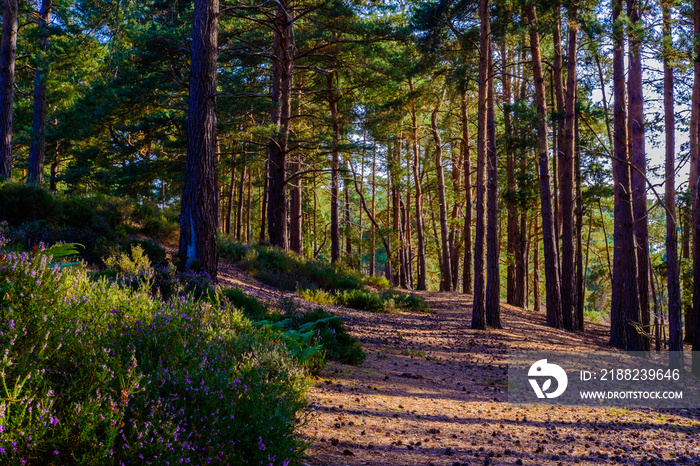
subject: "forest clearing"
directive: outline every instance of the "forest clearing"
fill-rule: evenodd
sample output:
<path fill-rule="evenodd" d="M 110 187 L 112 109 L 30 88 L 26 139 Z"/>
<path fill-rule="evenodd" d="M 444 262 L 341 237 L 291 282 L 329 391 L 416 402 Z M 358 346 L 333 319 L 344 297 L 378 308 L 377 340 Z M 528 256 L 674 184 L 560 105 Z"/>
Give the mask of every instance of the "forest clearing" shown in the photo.
<path fill-rule="evenodd" d="M 700 0 L 518 0 L 2 0 L 0 52 L 0 465 L 108 464 L 356 465 L 573 464 L 700 464 Z"/>

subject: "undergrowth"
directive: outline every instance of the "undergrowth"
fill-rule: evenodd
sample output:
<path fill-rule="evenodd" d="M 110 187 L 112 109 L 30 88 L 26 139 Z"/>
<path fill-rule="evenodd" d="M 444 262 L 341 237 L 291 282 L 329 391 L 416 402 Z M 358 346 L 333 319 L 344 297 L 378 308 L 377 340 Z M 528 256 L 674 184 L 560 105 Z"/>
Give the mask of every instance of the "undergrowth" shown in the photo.
<path fill-rule="evenodd" d="M 93 277 L 81 264 L 63 265 L 55 257 L 72 253 L 66 245 L 46 250 L 38 248 L 33 252 L 4 251 L 0 256 L 0 346 L 5 349 L 0 360 L 0 463 L 9 465 L 30 464 L 262 464 L 285 465 L 298 462 L 306 445 L 294 431 L 305 419 L 307 376 L 303 367 L 315 353 L 294 351 L 300 341 L 290 341 L 277 331 L 254 327 L 246 317 L 217 292 L 202 300 L 183 290 L 164 300 L 149 284 L 153 277 L 137 248 L 127 257 L 114 257 L 121 281 L 105 276 Z M 330 319 L 318 325 L 330 325 Z"/>
<path fill-rule="evenodd" d="M 394 312 L 400 309 L 421 312 L 433 312 L 423 299 L 415 295 L 390 289 L 390 283 L 383 277 L 364 277 L 359 273 L 340 265 L 332 265 L 324 262 L 308 259 L 265 245 L 244 245 L 225 237 L 220 237 L 218 249 L 220 257 L 236 262 L 243 269 L 251 273 L 262 282 L 282 290 L 295 291 L 305 300 L 322 305 L 341 305 L 356 309 L 377 312 Z M 373 291 L 368 285 L 380 288 L 380 293 Z"/>
<path fill-rule="evenodd" d="M 0 222 L 5 222 L 4 235 L 9 241 L 5 248 L 17 251 L 28 250 L 43 243 L 49 245 L 68 242 L 81 244 L 85 247 L 79 251 L 81 257 L 89 262 L 101 265 L 106 258 L 123 251 L 128 251 L 132 244 L 140 244 L 155 265 L 165 264 L 165 252 L 154 240 L 164 242 L 173 241 L 178 230 L 177 218 L 178 212 L 171 209 L 163 211 L 153 204 L 148 202 L 136 203 L 132 199 L 101 195 L 84 196 L 54 194 L 43 188 L 10 181 L 0 183 Z M 147 237 L 153 240 L 134 240 L 133 237 Z"/>

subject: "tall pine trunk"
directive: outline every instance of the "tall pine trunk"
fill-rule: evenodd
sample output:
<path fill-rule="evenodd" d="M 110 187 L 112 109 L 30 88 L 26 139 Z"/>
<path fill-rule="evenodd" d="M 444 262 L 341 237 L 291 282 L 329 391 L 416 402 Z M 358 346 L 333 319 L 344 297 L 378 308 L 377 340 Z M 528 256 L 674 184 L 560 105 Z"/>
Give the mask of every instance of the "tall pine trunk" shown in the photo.
<path fill-rule="evenodd" d="M 217 161 L 216 122 L 216 97 L 218 42 L 218 24 L 219 4 L 218 0 L 195 0 L 194 12 L 191 70 L 189 93 L 187 132 L 187 151 L 185 177 L 180 220 L 180 234 L 179 253 L 183 260 L 183 268 L 190 268 L 196 263 L 215 280 L 217 275 L 217 235 L 219 208 L 219 193 L 216 175 Z"/>
<path fill-rule="evenodd" d="M 269 240 L 271 244 L 285 250 L 289 248 L 287 221 L 288 212 L 287 199 L 287 182 L 286 177 L 288 144 L 291 114 L 292 80 L 294 61 L 292 53 L 292 39 L 293 19 L 292 14 L 288 9 L 288 2 L 278 2 L 273 24 L 275 28 L 273 52 L 274 56 L 272 68 L 273 78 L 271 94 L 273 106 L 271 114 L 271 121 L 276 130 L 275 136 L 271 137 L 268 144 L 269 160 L 267 225 Z"/>
<path fill-rule="evenodd" d="M 339 99 L 336 95 L 334 88 L 335 71 L 327 74 L 327 97 L 331 118 L 332 136 L 331 159 L 331 203 L 330 207 L 331 225 L 331 262 L 336 263 L 340 258 L 340 238 L 339 215 L 339 179 L 340 157 L 339 153 L 340 131 L 338 111 L 338 103 Z"/>
<path fill-rule="evenodd" d="M 555 230 L 555 220 L 552 205 L 548 156 L 548 145 L 545 86 L 541 58 L 539 36 L 535 6 L 530 3 L 527 8 L 527 14 L 530 25 L 530 43 L 538 120 L 539 177 L 543 243 L 544 247 L 544 259 L 547 320 L 547 325 L 557 328 L 562 327 L 562 313 Z"/>
<path fill-rule="evenodd" d="M 478 85 L 478 123 L 476 185 L 476 219 L 474 249 L 474 292 L 471 329 L 486 329 L 485 263 L 486 217 L 486 185 L 485 180 L 487 156 L 487 109 L 489 78 L 489 62 L 487 55 L 490 50 L 490 36 L 491 32 L 489 12 L 490 0 L 479 0 L 480 35 Z"/>
<path fill-rule="evenodd" d="M 611 344 L 630 350 L 642 350 L 641 339 L 633 325 L 639 320 L 639 294 L 638 296 L 636 245 L 634 230 L 628 145 L 624 64 L 624 23 L 620 17 L 622 9 L 621 0 L 613 0 L 612 9 L 614 47 L 613 52 L 614 136 L 614 152 L 613 169 L 615 173 L 615 215 L 613 281 L 611 312 Z"/>
<path fill-rule="evenodd" d="M 574 316 L 574 311 L 576 300 L 575 275 L 574 222 L 574 169 L 575 147 L 575 110 L 577 79 L 576 74 L 577 34 L 578 28 L 574 26 L 577 19 L 577 8 L 573 5 L 569 10 L 569 22 L 568 55 L 567 65 L 568 69 L 565 103 L 564 136 L 560 146 L 560 174 L 562 233 L 561 260 L 562 265 L 561 278 L 561 294 L 563 325 L 566 330 L 573 331 L 575 327 Z"/>
<path fill-rule="evenodd" d="M 424 219 L 422 203 L 423 203 L 423 195 L 420 175 L 420 162 L 418 144 L 418 137 L 417 114 L 415 104 L 411 107 L 412 131 L 412 146 L 413 156 L 412 171 L 415 188 L 415 209 L 417 245 L 418 273 L 417 290 L 427 290 L 427 271 L 426 256 Z M 410 90 L 413 92 L 413 86 L 411 81 L 409 81 Z"/>
<path fill-rule="evenodd" d="M 494 85 L 491 42 L 489 42 L 487 57 L 489 74 L 489 81 L 487 99 L 487 162 L 488 180 L 487 189 L 488 193 L 487 208 L 487 272 L 486 295 L 486 317 L 487 325 L 494 328 L 501 328 L 500 313 L 500 271 L 499 267 L 500 251 L 500 245 L 498 217 L 498 155 L 496 151 Z"/>
<path fill-rule="evenodd" d="M 453 282 L 452 277 L 451 258 L 449 238 L 449 231 L 447 213 L 447 202 L 446 198 L 444 174 L 442 163 L 442 142 L 438 127 L 437 118 L 444 96 L 444 92 L 442 98 L 432 113 L 431 118 L 431 126 L 433 137 L 435 144 L 435 160 L 437 175 L 437 183 L 439 204 L 441 243 L 442 248 L 441 255 L 441 291 L 452 291 Z"/>
<path fill-rule="evenodd" d="M 0 179 L 5 178 L 9 180 L 12 176 L 12 168 L 13 164 L 12 151 L 13 123 L 13 106 L 15 71 L 16 49 L 18 30 L 18 0 L 5 0 L 3 7 L 2 35 L 0 49 Z"/>
<path fill-rule="evenodd" d="M 516 166 L 513 147 L 511 116 L 511 85 L 510 72 L 508 67 L 509 49 L 504 40 L 501 49 L 501 55 L 502 63 L 501 70 L 503 113 L 505 147 L 506 157 L 506 173 L 507 191 L 511 197 L 507 205 L 507 240 L 506 261 L 507 265 L 506 282 L 506 302 L 514 306 L 517 283 L 516 266 L 516 242 L 519 234 L 518 209 L 513 195 L 516 191 L 515 174 Z"/>
<path fill-rule="evenodd" d="M 669 58 L 673 51 L 671 31 L 671 13 L 669 0 L 664 0 L 662 4 L 663 38 L 664 96 L 665 152 L 665 193 L 666 221 L 666 242 L 669 338 L 670 364 L 672 368 L 683 369 L 683 338 L 681 296 L 679 272 L 677 226 L 675 200 L 675 125 L 674 102 L 674 75 Z"/>
<path fill-rule="evenodd" d="M 638 0 L 627 0 L 628 15 L 632 24 L 629 27 L 629 54 L 628 58 L 629 100 L 629 156 L 634 168 L 631 173 L 634 221 L 634 229 L 637 246 L 638 269 L 639 315 L 629 316 L 637 319 L 632 322 L 641 323 L 644 334 L 650 334 L 649 267 L 648 217 L 647 213 L 645 136 L 642 79 L 641 44 L 641 38 L 643 25 L 640 16 Z M 650 349 L 650 342 L 647 337 L 641 336 L 642 348 L 646 350 Z"/>
<path fill-rule="evenodd" d="M 45 137 L 47 120 L 47 86 L 48 68 L 45 56 L 39 59 L 35 78 L 33 124 L 32 139 L 30 151 L 27 183 L 41 186 L 43 181 L 46 139 Z M 47 53 L 49 42 L 48 25 L 50 21 L 52 0 L 42 0 L 38 30 L 41 38 L 40 48 L 43 53 Z"/>
<path fill-rule="evenodd" d="M 303 251 L 303 230 L 302 225 L 303 221 L 302 200 L 302 177 L 297 174 L 301 171 L 301 159 L 299 154 L 292 161 L 290 168 L 295 176 L 291 184 L 290 197 L 290 250 L 301 255 Z"/>
<path fill-rule="evenodd" d="M 473 294 L 472 261 L 472 230 L 471 228 L 473 204 L 471 174 L 471 160 L 469 122 L 466 98 L 466 92 L 462 90 L 461 97 L 462 129 L 462 134 L 461 149 L 463 153 L 465 202 L 464 213 L 464 253 L 463 276 L 463 293 L 468 294 Z"/>
<path fill-rule="evenodd" d="M 692 373 L 700 378 L 700 247 L 698 243 L 700 239 L 700 195 L 698 195 L 698 182 L 697 178 L 693 181 L 695 189 L 692 193 L 693 205 L 693 277 L 692 344 L 693 357 L 692 362 Z M 694 89 L 692 107 L 696 112 L 700 110 L 700 42 L 695 41 L 694 54 Z M 700 0 L 693 0 L 694 32 L 696 37 L 700 36 Z M 700 157 L 696 148 L 694 170 L 690 173 L 697 177 L 700 173 Z M 700 116 L 696 114 L 696 134 L 700 134 Z"/>

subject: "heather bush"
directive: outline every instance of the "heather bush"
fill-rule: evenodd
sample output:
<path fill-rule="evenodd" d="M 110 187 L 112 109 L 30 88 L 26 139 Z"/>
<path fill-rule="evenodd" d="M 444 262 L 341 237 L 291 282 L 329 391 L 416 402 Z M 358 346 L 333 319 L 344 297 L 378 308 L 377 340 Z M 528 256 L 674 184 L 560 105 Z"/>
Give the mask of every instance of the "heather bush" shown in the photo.
<path fill-rule="evenodd" d="M 213 304 L 182 293 L 166 301 L 154 296 L 149 286 L 124 286 L 103 276 L 94 280 L 82 266 L 55 263 L 52 254 L 67 250 L 63 247 L 29 253 L 0 253 L 0 346 L 4 349 L 0 361 L 0 464 L 227 464 L 290 464 L 298 461 L 305 445 L 294 432 L 304 417 L 306 380 L 305 374 L 282 341 L 254 328 L 240 312 L 224 302 Z"/>

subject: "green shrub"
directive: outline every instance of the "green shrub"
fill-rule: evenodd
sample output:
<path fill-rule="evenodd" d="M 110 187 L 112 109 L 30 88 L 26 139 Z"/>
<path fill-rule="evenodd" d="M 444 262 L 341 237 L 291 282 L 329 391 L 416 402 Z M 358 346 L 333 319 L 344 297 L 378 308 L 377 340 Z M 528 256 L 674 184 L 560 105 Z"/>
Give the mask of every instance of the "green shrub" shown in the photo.
<path fill-rule="evenodd" d="M 365 281 L 368 285 L 375 286 L 381 289 L 387 289 L 391 288 L 391 284 L 384 276 L 380 275 L 371 276 L 365 277 Z"/>
<path fill-rule="evenodd" d="M 428 313 L 433 312 L 433 311 L 423 299 L 416 295 L 395 290 L 388 290 L 383 292 L 381 297 L 385 301 L 392 300 L 395 307 L 401 309 L 412 311 Z"/>
<path fill-rule="evenodd" d="M 357 339 L 349 334 L 342 320 L 338 317 L 330 314 L 321 308 L 316 309 L 305 313 L 295 313 L 289 317 L 291 328 L 299 328 L 305 324 L 314 323 L 314 338 L 311 343 L 322 345 L 326 358 L 346 364 L 355 365 L 360 365 L 365 360 L 366 355 Z"/>
<path fill-rule="evenodd" d="M 245 256 L 249 249 L 247 245 L 233 240 L 227 236 L 219 236 L 217 244 L 219 257 L 230 260 L 234 262 L 240 262 Z"/>
<path fill-rule="evenodd" d="M 350 290 L 338 293 L 337 298 L 339 303 L 347 307 L 360 310 L 375 312 L 382 312 L 388 310 L 385 301 L 378 294 L 361 290 Z"/>
<path fill-rule="evenodd" d="M 284 344 L 253 328 L 240 312 L 226 305 L 216 306 L 184 295 L 166 302 L 153 297 L 148 287 L 126 288 L 102 278 L 92 281 L 84 268 L 52 264 L 51 253 L 34 252 L 0 254 L 0 347 L 5 348 L 0 360 L 0 459 L 1 464 L 180 464 L 282 464 L 299 460 L 305 444 L 295 431 L 301 422 L 306 403 L 307 378 Z"/>
<path fill-rule="evenodd" d="M 335 296 L 330 293 L 323 290 L 317 289 L 300 289 L 297 293 L 301 298 L 307 301 L 323 305 L 332 305 L 336 304 L 337 300 Z"/>
<path fill-rule="evenodd" d="M 37 188 L 37 187 L 14 181 L 7 181 L 0 184 L 0 221 L 7 221 L 10 225 L 15 226 L 25 222 L 29 222 L 39 220 L 54 220 L 59 213 L 57 207 L 57 200 L 48 190 Z"/>

